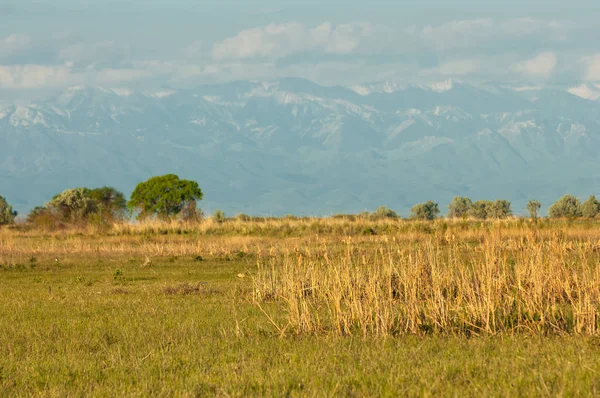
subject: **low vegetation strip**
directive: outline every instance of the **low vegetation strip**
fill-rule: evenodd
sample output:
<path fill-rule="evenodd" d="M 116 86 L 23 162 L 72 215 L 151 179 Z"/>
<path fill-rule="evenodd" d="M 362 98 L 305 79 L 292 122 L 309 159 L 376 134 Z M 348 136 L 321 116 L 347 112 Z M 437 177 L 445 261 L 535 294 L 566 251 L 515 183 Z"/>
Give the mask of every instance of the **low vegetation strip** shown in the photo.
<path fill-rule="evenodd" d="M 51 230 L 15 225 L 0 228 L 0 396 L 479 396 L 528 396 L 551 395 L 597 396 L 600 389 L 600 334 L 598 330 L 600 225 L 590 220 L 461 220 L 409 221 L 390 218 L 338 217 L 325 219 L 257 219 L 191 222 L 114 223 L 108 230 L 83 225 Z"/>

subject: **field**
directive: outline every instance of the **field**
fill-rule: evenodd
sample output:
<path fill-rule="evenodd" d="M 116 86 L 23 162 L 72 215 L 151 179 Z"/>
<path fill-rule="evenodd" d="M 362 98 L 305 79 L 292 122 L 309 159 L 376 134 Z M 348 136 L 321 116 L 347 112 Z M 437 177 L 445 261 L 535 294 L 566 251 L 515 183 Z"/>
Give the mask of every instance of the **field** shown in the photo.
<path fill-rule="evenodd" d="M 271 220 L 229 220 L 223 223 L 114 225 L 108 229 L 85 228 L 60 231 L 32 230 L 22 227 L 0 229 L 0 396 L 471 396 L 560 395 L 595 396 L 600 390 L 600 224 L 580 221 L 514 220 L 488 222 L 458 221 L 413 222 L 397 220 L 339 219 L 287 219 Z"/>

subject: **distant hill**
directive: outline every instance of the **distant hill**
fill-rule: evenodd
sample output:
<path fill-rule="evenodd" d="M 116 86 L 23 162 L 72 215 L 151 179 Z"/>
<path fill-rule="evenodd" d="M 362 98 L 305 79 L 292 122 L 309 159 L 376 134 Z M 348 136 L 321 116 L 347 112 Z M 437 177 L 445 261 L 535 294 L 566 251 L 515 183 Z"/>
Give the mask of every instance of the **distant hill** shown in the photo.
<path fill-rule="evenodd" d="M 455 194 L 478 199 L 508 198 L 517 212 L 524 210 L 528 198 L 538 198 L 546 207 L 566 192 L 581 196 L 600 192 L 600 102 L 593 96 L 586 100 L 564 90 L 510 87 L 499 85 L 475 86 L 453 82 L 431 85 L 384 83 L 352 87 L 325 87 L 299 78 L 268 82 L 240 82 L 175 91 L 135 92 L 123 89 L 72 88 L 45 102 L 0 105 L 0 193 L 22 213 L 49 200 L 53 195 L 69 187 L 112 185 L 129 195 L 136 183 L 157 174 L 173 173 L 198 181 L 206 196 L 201 206 L 210 211 L 219 208 L 227 213 L 325 215 L 340 212 L 357 212 L 384 204 L 405 214 L 413 204 L 430 199 L 438 201 L 443 209 Z"/>

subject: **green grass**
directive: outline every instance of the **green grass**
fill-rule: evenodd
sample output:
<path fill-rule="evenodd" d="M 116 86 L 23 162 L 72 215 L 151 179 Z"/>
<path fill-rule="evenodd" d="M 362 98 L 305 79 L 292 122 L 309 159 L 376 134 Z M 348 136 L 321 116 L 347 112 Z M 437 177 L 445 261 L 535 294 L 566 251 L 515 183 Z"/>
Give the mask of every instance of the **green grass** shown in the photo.
<path fill-rule="evenodd" d="M 596 338 L 503 336 L 472 338 L 434 336 L 379 339 L 339 338 L 325 336 L 280 338 L 264 315 L 250 300 L 251 278 L 238 278 L 238 274 L 252 271 L 255 263 L 253 256 L 207 256 L 201 261 L 192 256 L 153 258 L 152 264 L 144 266 L 145 257 L 75 255 L 55 263 L 53 258 L 18 258 L 0 268 L 0 396 L 11 396 L 392 396 L 405 395 L 466 396 L 597 395 L 600 391 L 600 340 Z M 276 313 L 276 307 L 268 307 L 267 312 Z"/>

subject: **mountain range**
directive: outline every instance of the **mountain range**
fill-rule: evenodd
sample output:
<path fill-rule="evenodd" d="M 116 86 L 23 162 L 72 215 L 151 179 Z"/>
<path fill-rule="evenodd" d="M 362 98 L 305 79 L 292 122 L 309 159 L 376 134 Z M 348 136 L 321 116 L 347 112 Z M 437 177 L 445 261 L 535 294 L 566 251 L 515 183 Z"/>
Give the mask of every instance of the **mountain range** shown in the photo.
<path fill-rule="evenodd" d="M 321 215 L 369 210 L 383 204 L 406 215 L 412 205 L 432 198 L 444 209 L 454 196 L 468 196 L 474 199 L 508 199 L 516 213 L 523 213 L 528 199 L 536 198 L 546 207 L 568 192 L 583 197 L 600 191 L 600 104 L 597 86 L 581 86 L 571 90 L 491 83 L 474 85 L 452 81 L 430 84 L 388 82 L 348 87 L 323 86 L 307 80 L 291 78 L 268 82 L 245 81 L 187 89 L 150 91 L 81 87 L 70 88 L 49 99 L 27 102 L 6 101 L 0 105 L 0 194 L 23 213 L 69 187 L 112 185 L 128 195 L 137 183 L 155 175 L 174 173 L 183 178 L 197 180 L 206 196 L 199 205 L 209 213 L 218 208 L 231 215 L 242 212 L 254 215 Z"/>

